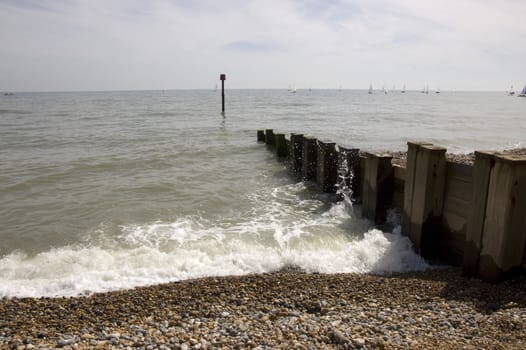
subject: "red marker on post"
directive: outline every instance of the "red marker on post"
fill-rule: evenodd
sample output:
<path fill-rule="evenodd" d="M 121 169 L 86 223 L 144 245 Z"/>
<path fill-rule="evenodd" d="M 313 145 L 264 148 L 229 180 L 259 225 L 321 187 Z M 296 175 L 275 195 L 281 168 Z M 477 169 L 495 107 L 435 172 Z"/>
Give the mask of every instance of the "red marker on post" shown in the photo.
<path fill-rule="evenodd" d="M 225 101 L 224 86 L 224 82 L 226 79 L 226 74 L 220 74 L 221 85 L 222 91 L 222 111 L 223 115 L 225 111 Z"/>

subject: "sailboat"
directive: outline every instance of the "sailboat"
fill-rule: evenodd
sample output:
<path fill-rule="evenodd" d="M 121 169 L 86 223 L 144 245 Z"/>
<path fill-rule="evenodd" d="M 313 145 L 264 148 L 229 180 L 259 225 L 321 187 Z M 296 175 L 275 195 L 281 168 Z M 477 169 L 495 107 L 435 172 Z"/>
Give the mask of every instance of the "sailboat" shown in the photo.
<path fill-rule="evenodd" d="M 519 97 L 526 97 L 526 84 L 518 96 Z"/>
<path fill-rule="evenodd" d="M 291 90 L 290 89 L 291 93 L 296 93 L 297 91 L 295 86 L 294 84 Z"/>
<path fill-rule="evenodd" d="M 426 94 L 429 94 L 429 88 L 427 84 L 424 86 L 424 88 L 422 92 Z"/>
<path fill-rule="evenodd" d="M 372 94 L 373 92 L 373 88 L 371 83 L 368 90 L 368 94 Z"/>
<path fill-rule="evenodd" d="M 513 89 L 513 84 L 510 88 L 509 93 L 508 91 L 508 95 L 512 96 L 516 93 L 515 92 Z"/>
<path fill-rule="evenodd" d="M 404 84 L 402 89 L 401 92 L 402 93 L 406 93 L 406 85 Z"/>
<path fill-rule="evenodd" d="M 440 88 L 436 88 L 438 89 L 434 92 L 437 94 L 440 94 L 441 93 Z"/>

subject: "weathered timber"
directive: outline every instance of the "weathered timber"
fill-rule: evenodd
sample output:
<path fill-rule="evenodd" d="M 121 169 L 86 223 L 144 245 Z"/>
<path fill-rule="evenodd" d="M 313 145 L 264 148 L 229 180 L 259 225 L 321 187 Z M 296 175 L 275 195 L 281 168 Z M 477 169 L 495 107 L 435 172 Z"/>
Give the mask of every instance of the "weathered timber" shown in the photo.
<path fill-rule="evenodd" d="M 281 158 L 284 158 L 288 156 L 288 152 L 289 150 L 287 147 L 286 139 L 285 138 L 285 134 L 281 133 L 277 133 L 274 135 L 275 137 L 276 155 Z"/>
<path fill-rule="evenodd" d="M 437 258 L 437 250 L 440 238 L 440 225 L 442 218 L 446 171 L 445 148 L 435 146 L 427 144 L 416 144 L 408 143 L 409 151 L 413 150 L 411 158 L 408 151 L 407 176 L 404 192 L 404 200 L 408 199 L 408 203 L 404 203 L 404 216 L 405 220 L 403 230 L 410 238 L 416 251 L 426 258 Z"/>
<path fill-rule="evenodd" d="M 274 146 L 275 144 L 275 139 L 273 129 L 266 129 L 265 132 L 265 143 L 270 146 Z"/>
<path fill-rule="evenodd" d="M 296 134 L 292 133 L 290 137 L 290 147 L 291 169 L 296 177 L 300 177 L 302 173 L 303 165 L 303 148 L 304 138 L 303 134 Z"/>
<path fill-rule="evenodd" d="M 360 184 L 361 180 L 360 163 L 359 149 L 339 146 L 338 159 L 338 176 L 340 177 L 338 181 L 338 186 L 343 187 L 339 190 L 349 191 L 352 200 L 361 196 L 361 188 Z"/>
<path fill-rule="evenodd" d="M 478 267 L 483 234 L 485 216 L 486 212 L 488 191 L 491 173 L 494 163 L 494 157 L 493 152 L 483 151 L 475 151 L 475 160 L 473 170 L 472 188 L 473 188 L 466 235 L 463 260 L 463 274 L 466 276 L 474 276 L 478 274 Z"/>
<path fill-rule="evenodd" d="M 260 142 L 265 142 L 265 131 L 263 130 L 258 130 L 257 133 L 257 141 Z"/>
<path fill-rule="evenodd" d="M 329 193 L 333 193 L 336 191 L 337 175 L 337 167 L 338 155 L 335 148 L 336 144 L 332 142 L 327 142 L 318 140 L 317 145 L 318 149 L 317 158 L 318 156 L 317 165 L 317 183 L 321 191 Z"/>
<path fill-rule="evenodd" d="M 364 177 L 362 193 L 362 215 L 378 224 L 384 223 L 386 219 L 387 210 L 391 207 L 393 190 L 394 176 L 393 168 L 391 163 L 392 159 L 392 155 L 382 154 L 366 153 L 365 162 Z"/>
<path fill-rule="evenodd" d="M 304 137 L 303 150 L 302 157 L 303 161 L 302 170 L 302 178 L 307 181 L 316 181 L 317 169 L 317 142 L 316 138 L 312 137 Z"/>
<path fill-rule="evenodd" d="M 339 146 L 299 134 L 292 134 L 288 140 L 284 134 L 274 134 L 272 130 L 258 131 L 258 140 L 275 146 L 278 158 L 289 157 L 290 168 L 295 175 L 305 180 L 315 181 L 323 192 L 333 192 L 337 189 L 345 190 L 345 194 L 350 194 L 354 202 L 362 201 L 362 215 L 378 224 L 385 223 L 387 209 L 394 208 L 402 212 L 402 230 L 413 242 L 414 249 L 424 257 L 463 267 L 463 274 L 491 281 L 499 281 L 518 271 L 526 272 L 526 156 L 483 151 L 476 151 L 474 165 L 445 160 L 446 149 L 425 142 L 415 143 L 409 141 L 406 166 L 391 164 L 392 155 L 368 153 L 360 154 L 358 149 Z"/>
<path fill-rule="evenodd" d="M 488 193 L 482 240 L 482 246 L 479 259 L 478 276 L 489 281 L 498 281 L 516 269 L 520 269 L 523 261 L 526 237 L 526 156 L 519 156 L 494 154 L 494 164 L 491 173 L 488 189 Z"/>

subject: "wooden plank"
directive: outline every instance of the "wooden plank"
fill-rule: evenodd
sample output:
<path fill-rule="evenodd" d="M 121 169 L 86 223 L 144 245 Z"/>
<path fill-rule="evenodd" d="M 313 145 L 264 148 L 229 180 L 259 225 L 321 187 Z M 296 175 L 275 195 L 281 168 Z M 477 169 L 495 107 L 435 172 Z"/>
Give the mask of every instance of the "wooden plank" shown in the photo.
<path fill-rule="evenodd" d="M 444 211 L 447 211 L 453 213 L 458 216 L 463 217 L 467 223 L 467 221 L 469 217 L 470 206 L 470 202 L 465 201 L 459 198 L 457 198 L 450 196 L 446 196 L 445 200 L 444 201 Z"/>
<path fill-rule="evenodd" d="M 395 191 L 393 194 L 392 207 L 396 209 L 400 212 L 402 212 L 404 205 L 404 193 L 403 189 L 400 191 Z"/>
<path fill-rule="evenodd" d="M 444 227 L 448 230 L 456 232 L 462 232 L 463 237 L 465 238 L 465 234 L 467 230 L 467 221 L 466 217 L 458 215 L 453 212 L 445 210 L 443 213 L 443 217 L 442 220 Z"/>
<path fill-rule="evenodd" d="M 428 145 L 421 145 L 416 158 L 416 168 L 414 176 L 413 193 L 410 223 L 411 221 L 410 237 L 416 249 L 426 258 L 435 258 L 438 252 L 436 242 L 440 240 L 440 228 L 437 224 L 442 214 L 445 187 L 446 169 L 445 148 Z"/>
<path fill-rule="evenodd" d="M 526 156 L 508 156 L 499 154 L 494 157 L 495 164 L 492 171 L 488 189 L 488 197 L 484 225 L 479 267 L 479 276 L 484 279 L 492 281 L 499 280 L 508 272 L 522 265 L 526 238 L 526 190 Z"/>
<path fill-rule="evenodd" d="M 472 180 L 473 172 L 473 166 L 464 164 L 451 162 L 447 162 L 447 166 L 448 176 L 451 176 L 455 178 L 469 182 L 473 181 Z"/>
<path fill-rule="evenodd" d="M 393 165 L 393 168 L 395 181 L 398 181 L 405 182 L 406 176 L 406 172 L 407 172 L 405 167 L 402 167 L 398 165 Z"/>
<path fill-rule="evenodd" d="M 446 180 L 446 186 L 445 193 L 446 197 L 453 197 L 461 199 L 467 202 L 471 202 L 473 193 L 473 183 L 458 179 L 459 178 L 450 177 L 448 172 Z"/>
<path fill-rule="evenodd" d="M 485 152 L 475 151 L 475 161 L 473 169 L 473 179 L 472 190 L 471 209 L 469 215 L 464 252 L 463 271 L 463 275 L 468 276 L 473 276 L 478 274 L 479 257 L 482 244 L 482 240 L 484 224 L 484 220 L 486 213 L 488 189 L 492 168 L 494 163 L 493 158 L 494 156 L 492 152 Z"/>

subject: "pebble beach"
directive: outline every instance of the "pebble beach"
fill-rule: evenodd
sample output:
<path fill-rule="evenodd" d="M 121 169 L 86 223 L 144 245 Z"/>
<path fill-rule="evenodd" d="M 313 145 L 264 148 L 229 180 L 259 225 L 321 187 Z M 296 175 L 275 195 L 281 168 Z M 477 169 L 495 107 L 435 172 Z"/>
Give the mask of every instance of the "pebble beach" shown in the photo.
<path fill-rule="evenodd" d="M 426 271 L 383 276 L 366 274 L 330 274 L 307 273 L 294 269 L 265 274 L 194 279 L 121 291 L 66 298 L 0 298 L 0 349 L 313 349 L 526 349 L 526 278 L 521 277 L 498 284 L 492 284 L 461 276 L 458 268 L 437 268 Z"/>

